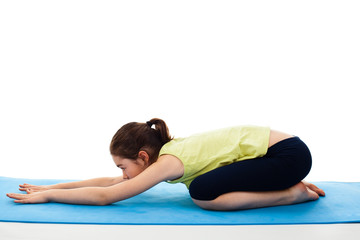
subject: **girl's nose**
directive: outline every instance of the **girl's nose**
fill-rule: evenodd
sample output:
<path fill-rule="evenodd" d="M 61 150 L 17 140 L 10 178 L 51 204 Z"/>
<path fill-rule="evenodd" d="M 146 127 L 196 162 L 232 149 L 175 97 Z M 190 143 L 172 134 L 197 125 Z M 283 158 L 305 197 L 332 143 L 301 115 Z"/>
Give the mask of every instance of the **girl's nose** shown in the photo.
<path fill-rule="evenodd" d="M 124 171 L 123 173 L 123 179 L 129 179 L 129 178 L 125 173 Z"/>

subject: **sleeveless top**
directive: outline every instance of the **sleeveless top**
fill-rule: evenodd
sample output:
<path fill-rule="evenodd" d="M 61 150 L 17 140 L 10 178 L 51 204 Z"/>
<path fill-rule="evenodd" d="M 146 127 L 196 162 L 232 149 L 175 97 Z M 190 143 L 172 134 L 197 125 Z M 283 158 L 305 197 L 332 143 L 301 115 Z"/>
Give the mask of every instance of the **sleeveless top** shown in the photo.
<path fill-rule="evenodd" d="M 222 166 L 247 159 L 251 159 L 264 156 L 267 152 L 268 148 L 270 133 L 270 127 L 250 126 L 236 126 L 193 135 L 186 138 L 176 138 L 165 144 L 161 149 L 159 153 L 159 156 L 167 154 L 172 155 L 181 160 L 184 166 L 184 175 L 178 179 L 167 182 L 169 183 L 177 183 L 182 182 L 189 188 L 192 181 L 198 176 Z"/>

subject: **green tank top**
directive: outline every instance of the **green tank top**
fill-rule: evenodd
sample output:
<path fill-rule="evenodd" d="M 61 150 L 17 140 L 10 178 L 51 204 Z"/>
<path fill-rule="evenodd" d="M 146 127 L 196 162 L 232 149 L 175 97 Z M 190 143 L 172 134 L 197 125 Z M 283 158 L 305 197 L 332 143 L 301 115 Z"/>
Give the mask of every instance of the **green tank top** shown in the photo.
<path fill-rule="evenodd" d="M 171 181 L 167 181 L 170 183 L 177 183 L 182 182 L 189 188 L 192 181 L 198 176 L 222 166 L 243 160 L 257 158 L 265 155 L 268 149 L 270 133 L 270 127 L 248 126 L 237 126 L 204 133 L 198 134 L 185 138 L 176 138 L 165 144 L 160 151 L 159 156 L 167 154 L 172 155 L 180 159 L 184 166 L 184 174 L 181 178 Z"/>

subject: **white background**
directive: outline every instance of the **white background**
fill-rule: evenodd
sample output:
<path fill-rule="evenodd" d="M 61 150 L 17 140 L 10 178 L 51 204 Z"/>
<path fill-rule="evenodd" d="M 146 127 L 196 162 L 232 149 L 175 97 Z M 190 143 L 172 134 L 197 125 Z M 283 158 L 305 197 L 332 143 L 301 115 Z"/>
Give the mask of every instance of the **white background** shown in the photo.
<path fill-rule="evenodd" d="M 153 117 L 163 118 L 168 124 L 172 135 L 179 137 L 217 128 L 241 124 L 264 125 L 299 136 L 307 143 L 313 154 L 313 168 L 306 180 L 315 181 L 360 181 L 359 171 L 360 119 L 359 111 L 360 23 L 360 5 L 358 1 L 196 1 L 64 1 L 0 1 L 0 176 L 32 178 L 62 178 L 79 179 L 122 174 L 113 163 L 108 149 L 111 138 L 118 128 L 130 121 L 144 122 Z"/>

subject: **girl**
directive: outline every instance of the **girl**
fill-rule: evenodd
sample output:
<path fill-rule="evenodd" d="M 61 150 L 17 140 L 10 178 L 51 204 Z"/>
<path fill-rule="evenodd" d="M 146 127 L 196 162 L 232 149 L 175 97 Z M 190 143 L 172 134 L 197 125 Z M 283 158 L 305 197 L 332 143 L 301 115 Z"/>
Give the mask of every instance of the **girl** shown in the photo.
<path fill-rule="evenodd" d="M 38 186 L 26 184 L 20 185 L 20 189 L 28 194 L 7 194 L 9 198 L 14 198 L 16 203 L 35 203 L 56 202 L 76 204 L 106 205 L 132 197 L 145 191 L 155 185 L 163 181 L 174 183 L 182 182 L 187 186 L 194 203 L 202 208 L 212 210 L 235 210 L 293 204 L 317 199 L 325 195 L 324 191 L 312 184 L 302 181 L 309 172 L 311 167 L 311 156 L 307 147 L 299 138 L 264 127 L 248 126 L 238 126 L 195 135 L 185 138 L 174 139 L 170 137 L 166 123 L 162 119 L 155 118 L 145 123 L 132 122 L 125 125 L 118 130 L 111 141 L 110 150 L 114 163 L 124 172 L 121 177 L 93 179 L 68 183 L 63 183 L 47 186 Z"/>

